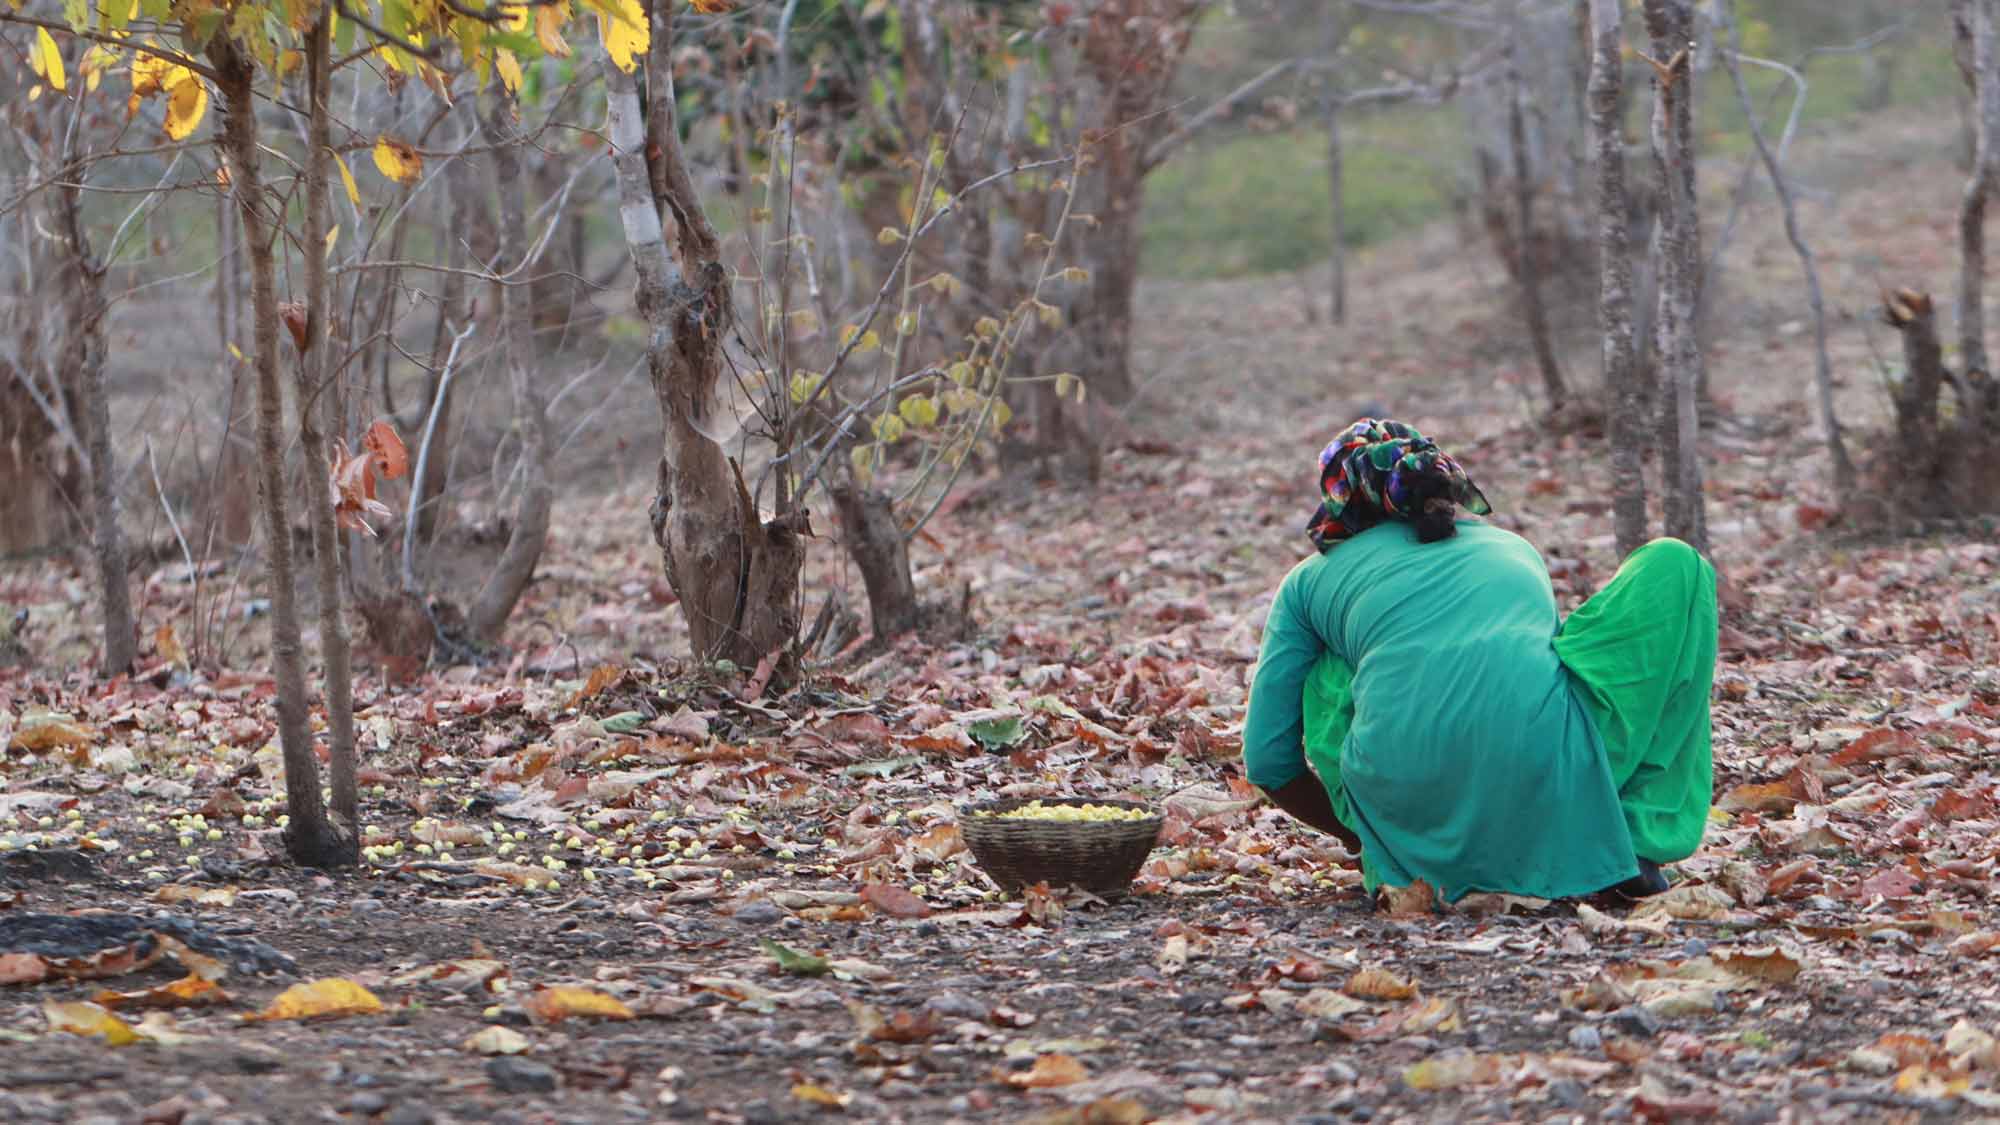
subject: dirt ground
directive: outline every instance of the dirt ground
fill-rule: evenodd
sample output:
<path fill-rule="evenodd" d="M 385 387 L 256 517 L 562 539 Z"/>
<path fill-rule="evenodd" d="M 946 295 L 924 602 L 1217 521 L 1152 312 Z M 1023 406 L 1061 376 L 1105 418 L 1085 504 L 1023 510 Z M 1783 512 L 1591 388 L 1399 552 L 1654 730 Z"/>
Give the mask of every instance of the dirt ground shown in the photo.
<path fill-rule="evenodd" d="M 367 863 L 329 876 L 281 864 L 269 680 L 248 627 L 225 676 L 103 687 L 54 667 L 13 670 L 0 683 L 14 742 L 0 781 L 0 955 L 1 1072 L 0 1121 L 887 1121 L 1971 1120 L 2000 1113 L 2000 943 L 1992 896 L 2000 701 L 2000 551 L 1989 528 L 1890 541 L 1842 520 L 1805 401 L 1812 369 L 1795 267 L 1767 204 L 1749 215 L 1727 260 L 1729 303 L 1708 353 L 1722 410 L 1708 437 L 1716 562 L 1730 579 L 1715 702 L 1718 808 L 1707 843 L 1659 906 L 1478 901 L 1438 914 L 1375 907 L 1339 849 L 1252 800 L 1235 758 L 1247 672 L 1272 587 L 1304 551 L 1313 455 L 1333 427 L 1374 406 L 1437 433 L 1473 471 L 1507 525 L 1543 549 L 1566 607 L 1603 583 L 1615 567 L 1598 442 L 1537 431 L 1522 388 L 1535 378 L 1492 267 L 1470 266 L 1459 234 L 1440 228 L 1359 260 L 1354 320 L 1340 330 L 1304 320 L 1297 279 L 1146 287 L 1139 355 L 1147 389 L 1132 421 L 1159 444 L 1114 454 L 1096 491 L 985 477 L 930 528 L 919 585 L 971 582 L 982 627 L 972 640 L 851 657 L 784 700 L 753 704 L 679 674 L 680 633 L 634 491 L 581 490 L 560 507 L 552 554 L 520 617 L 514 664 L 436 673 L 414 688 L 361 685 Z M 1851 426 L 1881 417 L 1873 355 L 1895 349 L 1870 319 L 1880 283 L 1948 285 L 1954 174 L 1913 175 L 1912 152 L 1943 152 L 1950 125 L 1913 118 L 1799 142 Z M 963 849 L 956 826 L 969 801 L 1060 794 L 1138 797 L 1168 811 L 1166 831 L 1128 900 L 999 896 Z M 178 1003 L 122 1047 L 55 1029 L 64 1003 L 216 973 L 222 1003 Z M 12 602 L 38 606 L 38 644 L 82 634 L 80 574 L 21 570 L 0 579 Z M 25 944 L 31 918 L 83 909 L 139 916 L 109 959 Z M 292 985 L 332 977 L 366 988 L 381 1010 L 313 1019 L 254 1019 Z M 160 575 L 146 585 L 146 631 L 186 618 L 189 591 Z M 93 979 L 168 944 L 144 933 L 174 934 L 194 952 Z M 823 543 L 812 566 L 815 591 L 850 582 Z M 1582 345 L 1568 357 L 1576 379 L 1595 368 Z"/>

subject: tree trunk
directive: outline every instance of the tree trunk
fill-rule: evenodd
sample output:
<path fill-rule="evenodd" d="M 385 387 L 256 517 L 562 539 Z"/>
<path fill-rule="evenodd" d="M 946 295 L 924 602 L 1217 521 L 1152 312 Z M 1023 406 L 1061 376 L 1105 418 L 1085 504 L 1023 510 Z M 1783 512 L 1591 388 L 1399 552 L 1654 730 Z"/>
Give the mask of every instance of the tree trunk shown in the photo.
<path fill-rule="evenodd" d="M 272 235 L 266 225 L 266 200 L 259 173 L 252 62 L 225 33 L 212 36 L 206 52 L 216 72 L 223 129 L 222 148 L 241 222 L 242 245 L 247 252 L 252 280 L 256 414 L 257 477 L 269 562 L 273 669 L 277 684 L 278 726 L 286 778 L 288 824 L 285 835 L 288 853 L 299 863 L 314 867 L 350 866 L 358 857 L 357 841 L 338 832 L 329 819 L 320 793 L 319 774 L 309 725 L 282 451 L 282 396 L 278 379 L 278 313 Z M 327 470 L 323 464 L 311 468 L 316 480 Z"/>
<path fill-rule="evenodd" d="M 1509 53 L 1508 127 L 1515 199 L 1515 247 L 1519 260 L 1517 270 L 1532 346 L 1543 381 L 1550 412 L 1560 411 L 1567 398 L 1566 385 L 1553 348 L 1538 272 L 1530 250 L 1534 240 L 1532 196 L 1533 184 L 1527 146 L 1524 107 L 1525 90 L 1519 65 L 1518 36 Z"/>
<path fill-rule="evenodd" d="M 907 544 L 887 493 L 863 487 L 847 473 L 828 490 L 841 523 L 844 546 L 860 572 L 869 602 L 872 626 L 876 639 L 885 643 L 917 627 L 921 614 L 911 575 Z"/>
<path fill-rule="evenodd" d="M 303 244 L 306 337 L 298 358 L 295 399 L 301 451 L 304 458 L 318 595 L 324 707 L 327 719 L 332 807 L 340 832 L 358 841 L 359 829 L 350 645 L 346 624 L 340 534 L 327 492 L 321 485 L 333 463 L 321 425 L 323 419 L 337 435 L 343 428 L 339 396 L 331 384 L 341 376 L 329 361 L 329 322 L 331 317 L 325 244 L 328 222 L 328 156 L 331 142 L 328 115 L 328 72 L 331 66 L 329 25 L 323 14 L 308 33 L 305 46 L 308 83 L 307 150 L 304 167 L 305 227 Z"/>
<path fill-rule="evenodd" d="M 1806 278 L 1809 306 L 1813 319 L 1815 350 L 1815 376 L 1824 436 L 1834 466 L 1836 488 L 1841 496 L 1853 496 L 1856 483 L 1855 467 L 1847 451 L 1835 409 L 1832 372 L 1827 346 L 1827 330 L 1823 293 L 1814 255 L 1801 231 L 1794 199 L 1777 157 L 1765 137 L 1741 70 L 1736 48 L 1740 43 L 1740 25 L 1734 20 L 1733 5 L 1726 2 L 1720 8 L 1732 34 L 1732 46 L 1721 52 L 1757 152 L 1765 167 L 1782 208 L 1787 236 L 1799 258 Z"/>
<path fill-rule="evenodd" d="M 649 0 L 652 39 L 643 72 L 629 76 L 612 73 L 608 85 L 609 132 L 618 188 L 620 221 L 637 275 L 636 305 L 649 328 L 648 369 L 664 420 L 663 449 L 651 519 L 666 573 L 687 618 L 695 657 L 705 662 L 726 659 L 746 670 L 771 659 L 773 685 L 787 684 L 795 674 L 799 576 L 809 524 L 804 509 L 783 512 L 762 521 L 739 470 L 704 430 L 721 372 L 721 346 L 732 313 L 727 273 L 718 260 L 717 239 L 696 194 L 680 145 L 672 80 L 672 14 L 669 0 Z M 678 230 L 679 258 L 667 254 L 662 211 L 671 212 Z"/>
<path fill-rule="evenodd" d="M 1621 558 L 1642 545 L 1649 536 L 1643 468 L 1645 397 L 1640 384 L 1634 339 L 1632 267 L 1628 237 L 1629 211 L 1625 182 L 1625 157 L 1622 125 L 1622 14 L 1618 0 L 1588 0 L 1592 43 L 1592 61 L 1588 95 L 1598 193 L 1599 314 L 1603 376 L 1607 398 L 1608 438 L 1612 463 L 1612 499 L 1617 547 Z"/>
<path fill-rule="evenodd" d="M 1906 372 L 1894 395 L 1899 451 L 1896 474 L 1913 482 L 1929 481 L 1936 473 L 1939 443 L 1938 404 L 1945 376 L 1934 305 L 1929 295 L 1901 289 L 1885 303 L 1885 317 L 1903 338 Z"/>
<path fill-rule="evenodd" d="M 80 429 L 88 450 L 94 547 L 103 601 L 104 658 L 99 674 L 109 677 L 129 672 L 136 658 L 136 634 L 128 582 L 126 549 L 118 519 L 115 461 L 111 440 L 108 392 L 105 382 L 105 320 L 108 310 L 103 293 L 104 265 L 93 256 L 82 219 L 80 196 L 86 168 L 74 150 L 75 130 L 71 130 L 63 161 L 68 170 L 57 192 L 58 231 L 67 248 L 65 301 L 70 315 L 61 371 L 74 382 L 81 408 Z"/>
<path fill-rule="evenodd" d="M 1330 321 L 1337 326 L 1346 321 L 1347 291 L 1345 248 L 1344 168 L 1341 122 L 1343 106 L 1340 93 L 1336 91 L 1328 95 L 1326 114 L 1328 152 L 1330 223 Z"/>
<path fill-rule="evenodd" d="M 468 627 L 482 642 L 495 642 L 532 577 L 547 538 L 553 499 L 548 464 L 552 442 L 549 427 L 546 396 L 533 371 L 532 311 L 522 306 L 533 291 L 513 280 L 499 284 L 499 316 L 515 413 L 515 427 L 521 442 L 521 493 L 508 542 L 468 612 Z M 500 273 L 509 273 L 521 264 L 529 248 L 523 181 L 511 120 L 515 100 L 502 91 L 484 122 L 485 138 L 492 149 L 499 196 Z"/>
<path fill-rule="evenodd" d="M 1972 63 L 1973 158 L 1971 171 L 1963 192 L 1960 213 L 1961 262 L 1958 298 L 1961 358 L 1967 374 L 1990 371 L 1984 338 L 1983 281 L 1985 261 L 1984 223 L 1987 200 L 2000 155 L 1995 146 L 2000 143 L 2000 71 L 1996 71 L 1996 56 L 1994 39 L 1994 0 L 1970 0 L 1969 11 Z"/>
<path fill-rule="evenodd" d="M 1655 96 L 1651 132 L 1655 169 L 1660 182 L 1658 293 L 1655 336 L 1659 367 L 1659 428 L 1662 457 L 1666 531 L 1706 554 L 1707 547 L 1697 404 L 1703 366 L 1698 343 L 1698 293 L 1701 263 L 1696 205 L 1692 113 L 1693 14 L 1691 0 L 1645 0 L 1643 10 L 1655 58 Z"/>

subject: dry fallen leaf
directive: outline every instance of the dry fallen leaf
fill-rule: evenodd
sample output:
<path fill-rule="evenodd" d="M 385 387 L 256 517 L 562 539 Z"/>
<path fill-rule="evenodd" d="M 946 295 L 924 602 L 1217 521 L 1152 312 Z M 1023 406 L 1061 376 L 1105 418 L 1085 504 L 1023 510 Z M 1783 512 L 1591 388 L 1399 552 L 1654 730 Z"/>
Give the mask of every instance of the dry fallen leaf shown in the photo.
<path fill-rule="evenodd" d="M 1377 892 L 1383 911 L 1390 916 L 1405 916 L 1428 915 L 1435 911 L 1437 902 L 1435 888 L 1420 879 L 1407 886 L 1401 887 L 1381 886 Z"/>
<path fill-rule="evenodd" d="M 51 1029 L 80 1036 L 104 1039 L 109 1046 L 121 1046 L 140 1041 L 141 1037 L 135 1029 L 106 1008 L 91 1002 L 62 1002 L 51 1000 L 43 1003 L 43 1013 Z"/>
<path fill-rule="evenodd" d="M 293 1020 L 342 1017 L 378 1013 L 384 1007 L 376 996 L 358 983 L 342 978 L 326 978 L 292 986 L 275 998 L 267 1008 L 249 1019 L 272 1020 Z"/>
<path fill-rule="evenodd" d="M 1072 1056 L 1064 1054 L 1043 1054 L 1038 1056 L 1030 1070 L 1010 1073 L 1004 1077 L 1007 1083 L 1023 1089 L 1047 1088 L 1071 1085 L 1086 1080 L 1088 1072 L 1081 1062 Z"/>
<path fill-rule="evenodd" d="M 930 915 L 931 909 L 924 900 L 903 887 L 882 883 L 868 883 L 862 887 L 861 900 L 880 913 L 897 918 L 922 918 Z"/>
<path fill-rule="evenodd" d="M 536 990 L 521 1001 L 529 1016 L 538 1023 L 556 1023 L 570 1017 L 628 1020 L 634 1018 L 634 1013 L 622 1001 L 598 990 L 571 986 L 558 986 Z"/>
<path fill-rule="evenodd" d="M 466 1050 L 483 1055 L 508 1055 L 519 1054 L 528 1050 L 530 1043 L 525 1036 L 511 1028 L 500 1025 L 488 1025 L 467 1038 L 463 1045 Z"/>
<path fill-rule="evenodd" d="M 48 978 L 52 971 L 49 962 L 38 954 L 28 953 L 0 953 L 0 985 L 25 984 L 38 983 Z"/>
<path fill-rule="evenodd" d="M 852 1093 L 838 1093 L 815 1084 L 799 1083 L 791 1087 L 791 1097 L 808 1104 L 824 1108 L 844 1109 L 853 1101 Z"/>
<path fill-rule="evenodd" d="M 1418 1090 L 1440 1090 L 1496 1083 L 1517 1063 L 1510 1056 L 1455 1053 L 1424 1060 L 1405 1070 L 1402 1081 L 1411 1088 Z"/>
<path fill-rule="evenodd" d="M 92 1000 L 107 1008 L 131 1007 L 136 1008 L 173 1008 L 226 1003 L 231 998 L 213 981 L 191 973 L 186 977 L 145 990 L 130 992 L 100 991 Z"/>
<path fill-rule="evenodd" d="M 1417 995 L 1418 989 L 1414 984 L 1403 980 L 1387 970 L 1372 967 L 1362 969 L 1353 974 L 1343 987 L 1343 991 L 1357 998 L 1377 1000 L 1407 1000 Z"/>
<path fill-rule="evenodd" d="M 1156 968 L 1164 975 L 1174 975 L 1185 969 L 1189 956 L 1189 945 L 1187 937 L 1183 934 L 1174 934 L 1166 937 L 1161 951 L 1156 959 Z"/>

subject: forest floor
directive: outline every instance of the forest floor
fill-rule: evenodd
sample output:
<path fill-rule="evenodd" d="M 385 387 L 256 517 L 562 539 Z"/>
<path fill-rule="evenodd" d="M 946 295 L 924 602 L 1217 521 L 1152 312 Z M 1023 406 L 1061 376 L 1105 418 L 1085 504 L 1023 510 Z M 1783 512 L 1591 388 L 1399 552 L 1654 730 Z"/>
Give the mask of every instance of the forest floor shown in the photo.
<path fill-rule="evenodd" d="M 1436 914 L 1375 909 L 1339 849 L 1253 800 L 1235 759 L 1246 680 L 1271 588 L 1303 551 L 1314 454 L 1335 427 L 1373 406 L 1435 431 L 1472 469 L 1509 526 L 1543 549 L 1566 607 L 1602 584 L 1614 566 L 1599 442 L 1535 428 L 1522 390 L 1532 375 L 1495 277 L 1443 228 L 1362 259 L 1350 325 L 1308 324 L 1294 282 L 1149 285 L 1139 351 L 1148 386 L 1132 422 L 1156 441 L 1112 456 L 1096 490 L 985 478 L 929 529 L 920 584 L 971 583 L 981 625 L 969 641 L 898 647 L 819 672 L 804 691 L 762 703 L 671 673 L 681 642 L 633 492 L 571 498 L 518 632 L 515 664 L 436 672 L 413 688 L 360 687 L 367 864 L 325 875 L 281 863 L 269 677 L 246 640 L 230 672 L 100 688 L 81 675 L 23 668 L 2 681 L 11 749 L 0 774 L 0 983 L 0 1119 L 64 1121 L 865 1121 L 1934 1120 L 2000 1114 L 2000 936 L 1993 906 L 2000 713 L 2000 548 L 1988 532 L 1883 540 L 1828 489 L 1804 394 L 1812 367 L 1794 269 L 1766 209 L 1740 231 L 1710 362 L 1722 410 L 1707 436 L 1716 560 L 1729 579 L 1715 702 L 1717 810 L 1703 851 L 1675 868 L 1676 890 L 1640 909 L 1488 899 Z M 1813 142 L 1829 283 L 1850 424 L 1872 425 L 1869 320 L 1881 281 L 1946 284 L 1954 174 L 1881 173 L 1947 131 L 1906 121 Z M 1140 797 L 1168 810 L 1167 829 L 1128 899 L 1000 898 L 963 849 L 956 820 L 977 799 L 1056 794 Z M 81 575 L 21 572 L 5 579 L 9 597 L 41 606 L 80 601 Z M 189 592 L 164 571 L 146 584 L 147 632 L 189 614 Z M 294 984 L 348 981 L 319 1017 Z M 123 1024 L 72 1005 L 108 991 Z M 57 1030 L 81 1020 L 127 1045 Z M 832 562 L 815 562 L 815 589 L 842 581 Z M 52 919 L 85 908 L 132 918 Z"/>

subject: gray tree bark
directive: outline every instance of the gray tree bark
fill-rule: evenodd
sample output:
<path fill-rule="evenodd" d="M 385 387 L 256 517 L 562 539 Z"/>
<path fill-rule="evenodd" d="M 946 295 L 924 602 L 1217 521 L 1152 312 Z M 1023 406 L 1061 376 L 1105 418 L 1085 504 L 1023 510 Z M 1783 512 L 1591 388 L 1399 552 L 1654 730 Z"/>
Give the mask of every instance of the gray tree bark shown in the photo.
<path fill-rule="evenodd" d="M 1653 158 L 1661 189 L 1658 224 L 1659 276 L 1655 337 L 1659 366 L 1659 429 L 1662 458 L 1666 532 L 1707 553 L 1702 464 L 1700 459 L 1698 403 L 1703 364 L 1698 341 L 1698 310 L 1701 266 L 1692 126 L 1694 31 L 1692 0 L 1644 0 L 1643 11 L 1653 51 L 1655 99 L 1651 127 Z"/>
<path fill-rule="evenodd" d="M 529 367 L 534 362 L 533 313 L 527 306 L 533 290 L 514 279 L 498 284 L 499 319 L 514 405 L 514 426 L 521 443 L 520 496 L 508 542 L 469 609 L 466 622 L 474 635 L 487 643 L 498 639 L 517 602 L 531 581 L 546 541 L 553 500 L 548 464 L 552 444 L 545 392 Z M 511 123 L 514 99 L 502 91 L 484 121 L 485 139 L 492 148 L 499 202 L 500 274 L 508 274 L 520 266 L 529 248 L 523 177 Z"/>
<path fill-rule="evenodd" d="M 1648 539 L 1646 488 L 1643 472 L 1645 394 L 1640 384 L 1633 321 L 1633 283 L 1628 230 L 1629 207 L 1625 183 L 1625 154 L 1622 127 L 1622 15 L 1619 0 L 1588 0 L 1592 54 L 1588 98 L 1597 185 L 1599 269 L 1599 317 L 1603 374 L 1607 397 L 1608 439 L 1613 466 L 1612 499 L 1617 547 L 1622 558 Z"/>
<path fill-rule="evenodd" d="M 65 376 L 74 380 L 81 407 L 81 430 L 88 451 L 94 548 L 102 595 L 104 656 L 99 674 L 108 677 L 129 672 L 136 658 L 136 634 L 127 573 L 127 552 L 118 519 L 115 461 L 111 443 L 108 391 L 105 382 L 105 319 L 108 309 L 103 290 L 105 266 L 93 254 L 82 219 L 80 197 L 86 168 L 75 151 L 80 122 L 69 128 L 63 151 L 66 172 L 56 194 L 57 225 L 61 240 L 67 244 L 65 301 L 70 315 L 62 363 Z"/>
<path fill-rule="evenodd" d="M 1996 71 L 1994 25 L 1996 0 L 1969 0 L 1965 14 L 1970 26 L 1972 65 L 1973 165 L 1963 191 L 1960 212 L 1961 265 L 1958 292 L 1958 313 L 1962 364 L 1967 373 L 1990 371 L 1984 336 L 1983 284 L 1985 263 L 1985 212 L 2000 153 L 2000 71 Z"/>
<path fill-rule="evenodd" d="M 1532 174 L 1528 155 L 1524 103 L 1525 91 L 1518 59 L 1518 37 L 1508 59 L 1508 125 L 1517 233 L 1514 241 L 1518 263 L 1517 269 L 1531 343 L 1542 378 L 1550 412 L 1558 411 L 1566 404 L 1567 388 L 1554 351 L 1537 268 L 1531 251 L 1534 243 Z"/>
<path fill-rule="evenodd" d="M 312 502 L 308 513 L 313 535 L 323 667 L 323 705 L 327 716 L 332 807 L 341 833 L 358 841 L 359 831 L 350 645 L 346 627 L 340 534 L 327 491 L 318 485 L 330 471 L 331 460 L 320 418 L 337 434 L 343 427 L 339 397 L 330 384 L 340 375 L 328 361 L 330 306 L 325 244 L 329 220 L 328 190 L 330 131 L 327 103 L 331 61 L 329 25 L 323 12 L 306 39 L 309 108 L 305 169 L 304 261 L 306 334 L 297 365 L 296 402 L 300 440 Z"/>
<path fill-rule="evenodd" d="M 254 341 L 252 363 L 256 401 L 255 426 L 259 498 L 267 542 L 273 666 L 277 687 L 278 726 L 285 771 L 288 824 L 284 834 L 288 852 L 300 864 L 317 867 L 349 866 L 359 857 L 357 841 L 338 832 L 327 816 L 307 714 L 307 699 L 282 453 L 282 395 L 278 378 L 278 309 L 272 236 L 265 213 L 271 205 L 260 179 L 254 88 L 254 65 L 227 34 L 216 34 L 206 50 L 216 74 L 223 130 L 222 149 L 241 223 L 242 245 L 251 268 Z M 323 464 L 312 468 L 315 477 L 326 469 Z"/>
<path fill-rule="evenodd" d="M 1836 489 L 1843 495 L 1853 495 L 1857 473 L 1846 448 L 1835 406 L 1823 293 L 1814 255 L 1801 230 L 1795 201 L 1776 154 L 1767 141 L 1744 79 L 1736 47 L 1740 44 L 1740 27 L 1733 18 L 1733 5 L 1726 2 L 1720 7 L 1732 32 L 1732 46 L 1721 53 L 1756 148 L 1781 205 L 1787 237 L 1799 257 L 1807 284 L 1808 303 L 1813 319 L 1815 350 L 1815 379 L 1824 437 L 1834 465 Z M 1802 100 L 1805 94 L 1802 77 L 1798 94 Z"/>
<path fill-rule="evenodd" d="M 619 191 L 619 217 L 637 276 L 636 304 L 650 331 L 647 368 L 665 421 L 658 491 L 650 517 L 666 573 L 686 615 L 697 660 L 727 659 L 744 669 L 772 659 L 772 684 L 783 685 L 795 675 L 799 577 L 809 523 L 803 510 L 780 512 L 770 521 L 762 521 L 739 470 L 716 441 L 703 432 L 721 372 L 721 344 L 732 313 L 727 272 L 718 260 L 718 240 L 694 189 L 678 135 L 671 60 L 673 30 L 670 0 L 647 0 L 653 39 L 642 72 L 611 75 L 607 94 L 612 158 Z M 668 254 L 662 215 L 671 215 L 678 232 L 678 256 Z"/>

